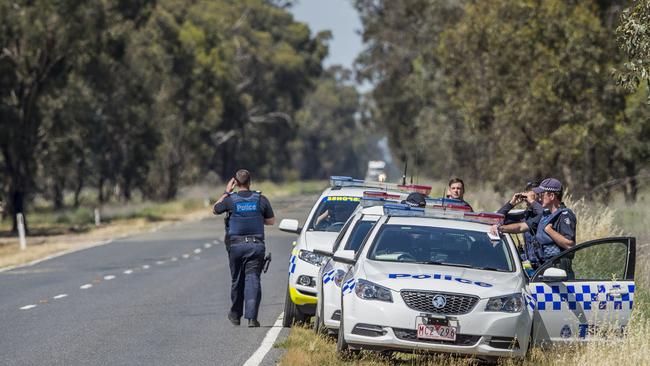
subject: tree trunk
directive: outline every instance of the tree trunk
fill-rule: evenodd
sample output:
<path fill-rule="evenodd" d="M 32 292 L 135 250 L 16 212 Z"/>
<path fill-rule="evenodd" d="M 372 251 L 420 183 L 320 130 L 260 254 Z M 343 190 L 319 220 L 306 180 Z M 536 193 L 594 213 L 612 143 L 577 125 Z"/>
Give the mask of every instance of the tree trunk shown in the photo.
<path fill-rule="evenodd" d="M 53 201 L 54 209 L 56 210 L 60 210 L 64 208 L 64 196 L 63 189 L 64 185 L 61 181 L 57 179 L 53 186 Z"/>
<path fill-rule="evenodd" d="M 638 192 L 638 182 L 636 177 L 637 173 L 635 161 L 628 160 L 624 162 L 625 171 L 627 176 L 627 180 L 624 191 L 625 197 L 626 202 L 631 203 L 636 201 Z"/>
<path fill-rule="evenodd" d="M 105 197 L 103 187 L 104 189 L 104 184 L 105 180 L 103 176 L 100 176 L 98 180 L 98 185 L 97 190 L 98 188 L 98 194 L 97 199 L 100 204 L 103 204 L 105 201 Z"/>
<path fill-rule="evenodd" d="M 85 183 L 84 174 L 84 160 L 82 159 L 78 161 L 77 168 L 77 176 L 75 189 L 74 194 L 74 208 L 78 208 L 80 204 L 80 195 Z"/>

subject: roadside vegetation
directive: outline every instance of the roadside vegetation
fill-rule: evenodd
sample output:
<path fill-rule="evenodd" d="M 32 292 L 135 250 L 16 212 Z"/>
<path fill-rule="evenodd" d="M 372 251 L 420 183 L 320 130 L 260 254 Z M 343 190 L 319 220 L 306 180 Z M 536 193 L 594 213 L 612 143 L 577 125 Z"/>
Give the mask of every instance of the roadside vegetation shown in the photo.
<path fill-rule="evenodd" d="M 129 202 L 117 202 L 100 205 L 92 200 L 94 196 L 84 197 L 85 204 L 78 208 L 55 210 L 47 200 L 36 199 L 31 210 L 31 233 L 27 238 L 28 247 L 25 251 L 20 251 L 17 235 L 11 233 L 11 223 L 8 219 L 0 223 L 0 268 L 29 262 L 62 251 L 80 247 L 119 236 L 137 233 L 176 221 L 207 217 L 211 215 L 211 206 L 226 186 L 220 185 L 211 186 L 204 185 L 187 187 L 181 190 L 178 199 L 162 203 L 148 200 L 137 196 Z M 254 184 L 252 188 L 261 191 L 272 200 L 320 193 L 328 182 L 322 181 L 291 182 L 280 184 L 264 181 Z M 96 227 L 94 212 L 100 206 L 101 224 Z"/>
<path fill-rule="evenodd" d="M 635 295 L 633 318 L 627 328 L 625 337 L 610 337 L 611 341 L 589 343 L 583 346 L 569 345 L 545 351 L 534 349 L 524 361 L 502 360 L 500 365 L 518 365 L 529 366 L 544 365 L 581 366 L 586 365 L 603 366 L 629 364 L 634 365 L 650 364 L 650 282 L 650 228 L 647 224 L 650 220 L 650 211 L 644 203 L 650 198 L 650 189 L 640 192 L 638 203 L 632 204 L 626 203 L 623 197 L 613 197 L 610 205 L 603 205 L 585 200 L 573 200 L 569 197 L 565 203 L 575 211 L 578 220 L 577 235 L 580 242 L 608 236 L 629 235 L 637 237 L 637 251 L 635 280 L 637 287 Z M 474 360 L 446 355 L 429 355 L 398 353 L 389 356 L 363 351 L 357 359 L 342 359 L 336 352 L 336 339 L 325 335 L 316 335 L 309 324 L 292 328 L 289 337 L 275 346 L 287 350 L 279 365 L 333 365 L 445 365 L 456 366 L 477 364 Z M 508 199 L 485 187 L 470 187 L 465 198 L 478 210 L 495 210 Z M 435 196 L 436 188 L 441 190 L 445 185 L 441 182 L 433 183 L 434 189 L 432 195 Z"/>

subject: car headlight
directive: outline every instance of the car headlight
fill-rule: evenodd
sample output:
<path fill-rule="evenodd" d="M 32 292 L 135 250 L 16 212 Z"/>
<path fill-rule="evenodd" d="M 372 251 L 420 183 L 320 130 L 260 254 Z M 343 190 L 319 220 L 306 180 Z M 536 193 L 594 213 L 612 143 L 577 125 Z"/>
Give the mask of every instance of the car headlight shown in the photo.
<path fill-rule="evenodd" d="M 298 257 L 302 260 L 314 265 L 319 266 L 320 266 L 329 258 L 327 257 L 322 255 L 316 254 L 310 251 L 304 250 L 300 250 Z"/>
<path fill-rule="evenodd" d="M 358 279 L 354 290 L 357 296 L 362 299 L 371 300 L 376 300 L 389 302 L 393 302 L 391 293 L 390 289 L 387 288 L 366 280 Z"/>
<path fill-rule="evenodd" d="M 521 294 L 512 294 L 510 295 L 490 298 L 486 306 L 485 311 L 491 311 L 504 312 L 515 313 L 523 311 L 524 305 L 523 298 Z"/>
<path fill-rule="evenodd" d="M 344 275 L 345 277 L 346 272 L 340 269 L 337 269 L 333 275 L 333 280 L 335 284 L 337 287 L 341 287 L 341 285 L 343 281 Z"/>

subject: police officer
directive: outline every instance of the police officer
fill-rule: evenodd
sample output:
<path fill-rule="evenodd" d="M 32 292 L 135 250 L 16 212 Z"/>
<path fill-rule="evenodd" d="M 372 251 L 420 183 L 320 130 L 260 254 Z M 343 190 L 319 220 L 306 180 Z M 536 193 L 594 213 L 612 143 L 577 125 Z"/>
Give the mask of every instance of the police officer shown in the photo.
<path fill-rule="evenodd" d="M 463 180 L 457 177 L 450 179 L 448 184 L 446 196 L 448 198 L 452 198 L 461 201 L 469 206 L 471 211 L 474 211 L 469 204 L 464 200 L 465 186 Z"/>
<path fill-rule="evenodd" d="M 232 282 L 231 289 L 231 297 L 232 305 L 227 318 L 235 325 L 240 325 L 240 319 L 242 315 L 248 320 L 248 327 L 259 327 L 260 325 L 257 319 L 261 296 L 260 276 L 262 269 L 265 255 L 264 234 L 264 225 L 273 225 L 275 221 L 273 210 L 268 199 L 259 192 L 250 190 L 251 173 L 241 168 L 228 183 L 226 190 L 213 207 L 213 213 L 216 215 L 227 212 L 226 237 L 225 243 L 228 251 Z M 233 193 L 236 186 L 237 192 Z"/>
<path fill-rule="evenodd" d="M 535 233 L 533 240 L 537 255 L 541 263 L 549 259 L 574 246 L 576 242 L 576 227 L 577 221 L 575 215 L 570 209 L 566 207 L 562 201 L 563 191 L 563 187 L 560 181 L 554 178 L 547 178 L 542 181 L 538 187 L 533 188 L 533 192 L 540 195 L 543 212 L 535 217 L 524 222 L 498 226 L 496 230 L 503 233 L 520 233 L 528 231 L 532 229 Z"/>
<path fill-rule="evenodd" d="M 537 195 L 531 190 L 539 185 L 538 181 L 531 181 L 526 184 L 525 190 L 514 194 L 511 199 L 496 212 L 505 215 L 504 224 L 518 223 L 529 220 L 543 213 L 543 208 L 537 199 Z M 524 234 L 523 260 L 529 260 L 532 266 L 536 267 L 539 262 L 533 246 L 533 239 L 535 232 L 530 228 Z M 526 204 L 525 210 L 514 213 L 510 211 L 522 202 Z"/>

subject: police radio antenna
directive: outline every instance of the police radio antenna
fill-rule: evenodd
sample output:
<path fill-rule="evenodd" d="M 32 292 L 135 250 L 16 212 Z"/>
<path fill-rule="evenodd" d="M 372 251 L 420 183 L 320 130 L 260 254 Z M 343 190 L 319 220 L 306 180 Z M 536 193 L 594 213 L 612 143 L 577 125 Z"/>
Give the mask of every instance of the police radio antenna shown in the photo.
<path fill-rule="evenodd" d="M 406 156 L 404 159 L 404 171 L 402 177 L 402 185 L 406 185 L 407 170 L 408 166 L 408 159 Z"/>

